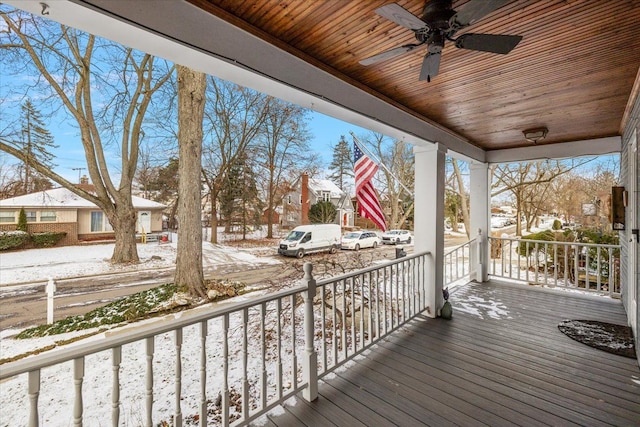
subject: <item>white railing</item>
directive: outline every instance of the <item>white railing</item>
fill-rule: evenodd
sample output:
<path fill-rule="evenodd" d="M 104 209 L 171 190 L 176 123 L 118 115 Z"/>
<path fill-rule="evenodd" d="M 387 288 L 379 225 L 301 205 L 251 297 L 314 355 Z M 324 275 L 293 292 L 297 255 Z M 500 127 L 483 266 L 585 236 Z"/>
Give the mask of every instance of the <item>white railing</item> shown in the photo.
<path fill-rule="evenodd" d="M 620 245 L 582 243 L 491 237 L 489 274 L 496 276 L 534 284 L 606 294 L 616 297 L 620 297 Z"/>
<path fill-rule="evenodd" d="M 305 277 L 301 286 L 265 295 L 240 303 L 219 304 L 212 309 L 181 313 L 172 317 L 120 331 L 105 332 L 99 339 L 85 339 L 75 345 L 0 365 L 0 398 L 20 401 L 25 413 L 17 414 L 3 412 L 3 420 L 9 425 L 45 426 L 49 418 L 65 425 L 104 425 L 110 417 L 112 425 L 181 425 L 197 420 L 199 425 L 245 425 L 300 391 L 307 400 L 317 397 L 318 379 L 340 366 L 426 309 L 426 269 L 428 252 L 406 256 L 371 268 L 316 282 L 311 274 L 312 264 L 304 264 Z"/>
<path fill-rule="evenodd" d="M 444 254 L 444 287 L 463 279 L 468 279 L 474 270 L 475 266 L 471 258 L 472 248 L 477 247 L 477 239 L 473 239 L 450 250 Z"/>

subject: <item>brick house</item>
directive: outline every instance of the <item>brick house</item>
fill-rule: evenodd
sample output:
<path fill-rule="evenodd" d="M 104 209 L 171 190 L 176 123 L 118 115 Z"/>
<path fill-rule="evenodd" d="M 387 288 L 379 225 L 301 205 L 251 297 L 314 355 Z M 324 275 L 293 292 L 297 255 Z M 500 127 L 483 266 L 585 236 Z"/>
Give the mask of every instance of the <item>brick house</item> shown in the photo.
<path fill-rule="evenodd" d="M 72 245 L 82 241 L 88 241 L 114 238 L 114 234 L 105 214 L 94 204 L 84 199 L 64 187 L 48 190 L 11 198 L 0 200 L 0 231 L 16 230 L 20 210 L 24 208 L 27 215 L 27 221 L 28 231 L 32 233 L 48 231 L 55 232 L 66 232 L 67 234 L 60 244 L 65 245 Z M 153 233 L 162 231 L 162 212 L 166 205 L 138 197 L 132 196 L 133 204 L 138 216 L 136 227 L 137 232 Z"/>
<path fill-rule="evenodd" d="M 322 180 L 309 178 L 307 174 L 302 174 L 294 183 L 290 192 L 283 198 L 283 206 L 281 218 L 282 226 L 288 228 L 303 224 L 309 224 L 309 219 L 308 215 L 310 207 L 320 201 L 329 201 L 337 208 L 337 214 L 334 223 L 341 225 L 343 227 L 353 227 L 354 223 L 354 210 L 349 196 L 330 180 Z"/>

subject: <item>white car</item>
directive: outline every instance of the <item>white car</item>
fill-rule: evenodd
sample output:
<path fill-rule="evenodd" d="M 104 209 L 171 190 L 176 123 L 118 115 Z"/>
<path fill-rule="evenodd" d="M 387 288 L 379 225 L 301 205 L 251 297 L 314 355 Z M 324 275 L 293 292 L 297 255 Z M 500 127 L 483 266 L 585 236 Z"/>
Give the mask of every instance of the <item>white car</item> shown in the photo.
<path fill-rule="evenodd" d="M 393 244 L 406 243 L 408 244 L 412 242 L 412 237 L 411 233 L 407 230 L 390 230 L 382 234 L 382 244 Z"/>
<path fill-rule="evenodd" d="M 368 248 L 376 248 L 380 243 L 380 239 L 377 233 L 369 231 L 356 231 L 354 232 L 350 232 L 346 234 L 342 237 L 341 246 L 342 249 L 348 249 L 357 251 L 361 249 Z"/>

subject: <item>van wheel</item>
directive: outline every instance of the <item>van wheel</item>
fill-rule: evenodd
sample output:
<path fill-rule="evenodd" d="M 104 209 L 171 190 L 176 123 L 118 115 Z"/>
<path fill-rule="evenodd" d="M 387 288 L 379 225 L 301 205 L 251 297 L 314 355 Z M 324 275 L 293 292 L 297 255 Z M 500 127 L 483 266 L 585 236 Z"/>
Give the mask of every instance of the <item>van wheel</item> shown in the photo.
<path fill-rule="evenodd" d="M 359 251 L 360 249 L 360 245 L 358 244 L 356 244 L 355 249 L 355 251 Z"/>
<path fill-rule="evenodd" d="M 303 258 L 304 256 L 304 251 L 303 249 L 299 249 L 296 253 L 296 257 L 299 259 Z"/>
<path fill-rule="evenodd" d="M 337 252 L 337 248 L 334 244 L 333 246 L 331 246 L 330 250 L 330 254 L 335 254 Z"/>
<path fill-rule="evenodd" d="M 376 249 L 378 244 L 376 243 L 378 242 L 374 242 L 373 245 L 373 249 Z"/>
<path fill-rule="evenodd" d="M 412 240 L 410 236 L 407 241 L 408 244 L 410 244 Z"/>

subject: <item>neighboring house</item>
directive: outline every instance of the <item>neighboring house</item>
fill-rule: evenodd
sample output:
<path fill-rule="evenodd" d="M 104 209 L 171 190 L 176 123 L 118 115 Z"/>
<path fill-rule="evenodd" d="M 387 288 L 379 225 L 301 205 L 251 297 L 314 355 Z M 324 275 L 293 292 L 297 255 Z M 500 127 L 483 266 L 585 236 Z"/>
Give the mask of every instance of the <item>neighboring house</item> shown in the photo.
<path fill-rule="evenodd" d="M 69 245 L 84 241 L 113 238 L 114 234 L 105 214 L 94 204 L 84 199 L 64 187 L 53 189 L 11 198 L 0 200 L 0 231 L 16 230 L 20 210 L 24 208 L 27 215 L 28 231 L 33 232 L 49 231 L 54 232 L 67 232 L 66 237 L 59 243 Z M 165 206 L 159 203 L 133 196 L 133 205 L 137 212 L 138 217 L 136 227 L 137 232 L 153 233 L 162 231 L 162 212 Z"/>
<path fill-rule="evenodd" d="M 309 208 L 318 202 L 323 201 L 329 201 L 335 206 L 338 212 L 334 223 L 346 227 L 353 227 L 354 223 L 354 211 L 350 197 L 330 180 L 320 180 L 309 178 L 307 174 L 302 174 L 292 186 L 293 190 L 286 195 L 283 200 L 283 206 L 281 220 L 283 228 L 292 227 L 303 224 L 309 224 L 308 214 Z"/>

